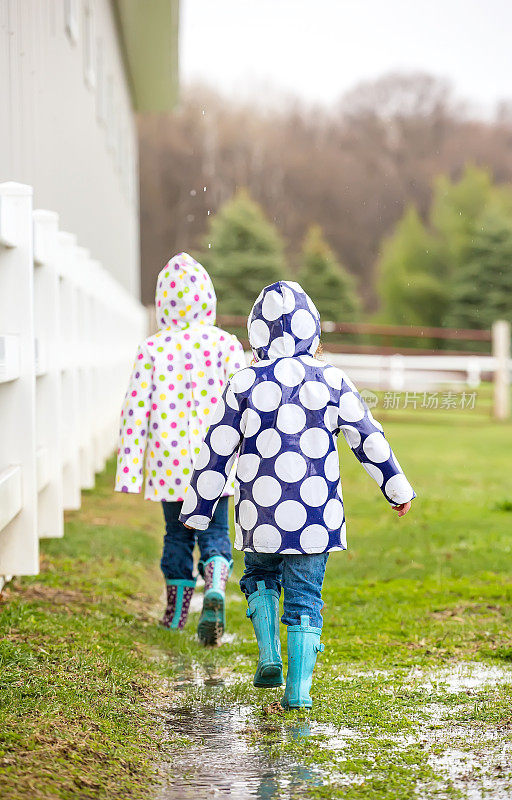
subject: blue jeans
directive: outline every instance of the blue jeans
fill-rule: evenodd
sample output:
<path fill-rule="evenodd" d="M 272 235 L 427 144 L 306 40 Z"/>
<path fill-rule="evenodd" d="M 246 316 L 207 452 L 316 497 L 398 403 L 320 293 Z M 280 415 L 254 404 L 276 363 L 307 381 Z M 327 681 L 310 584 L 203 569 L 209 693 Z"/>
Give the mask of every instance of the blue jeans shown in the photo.
<path fill-rule="evenodd" d="M 182 502 L 176 502 L 162 501 L 166 530 L 160 567 L 166 580 L 179 579 L 191 580 L 193 576 L 193 552 L 197 537 L 201 558 L 198 567 L 202 576 L 204 563 L 213 556 L 221 554 L 231 565 L 232 561 L 231 543 L 229 536 L 228 515 L 229 497 L 223 497 L 219 501 L 211 522 L 207 530 L 198 532 L 187 529 L 179 520 Z"/>
<path fill-rule="evenodd" d="M 300 624 L 301 615 L 309 614 L 311 626 L 321 628 L 324 623 L 320 612 L 323 606 L 321 592 L 329 553 L 300 555 L 288 554 L 283 555 L 262 553 L 245 552 L 245 570 L 239 585 L 247 598 L 257 590 L 257 582 L 264 580 L 266 589 L 274 589 L 280 593 L 282 586 L 284 597 L 284 611 L 281 620 L 287 626 Z"/>

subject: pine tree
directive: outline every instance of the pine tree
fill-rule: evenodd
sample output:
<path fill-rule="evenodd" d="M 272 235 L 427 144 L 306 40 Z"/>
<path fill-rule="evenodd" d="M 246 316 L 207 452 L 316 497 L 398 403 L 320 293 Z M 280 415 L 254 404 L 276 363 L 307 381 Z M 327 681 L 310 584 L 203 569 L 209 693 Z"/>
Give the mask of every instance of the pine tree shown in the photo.
<path fill-rule="evenodd" d="M 446 322 L 453 327 L 488 329 L 496 319 L 512 320 L 512 218 L 501 209 L 491 205 L 476 223 L 471 241 L 466 253 L 466 261 L 458 269 L 453 281 L 452 304 Z"/>
<path fill-rule="evenodd" d="M 379 284 L 379 291 L 382 303 L 382 315 L 385 322 L 407 324 L 441 325 L 449 300 L 449 293 L 445 280 L 445 266 L 436 237 L 428 232 L 414 207 L 410 207 L 396 226 L 395 231 L 384 243 L 378 264 Z"/>
<path fill-rule="evenodd" d="M 356 291 L 354 278 L 339 263 L 323 235 L 321 227 L 313 224 L 309 229 L 304 240 L 302 250 L 302 263 L 298 276 L 298 280 L 305 291 L 311 296 L 323 320 L 338 321 L 353 321 L 360 313 L 360 301 Z"/>
<path fill-rule="evenodd" d="M 217 293 L 219 314 L 234 314 L 247 315 L 260 292 L 265 286 L 287 277 L 282 241 L 275 227 L 266 219 L 260 206 L 252 200 L 245 190 L 239 190 L 232 199 L 227 202 L 211 220 L 209 232 L 204 241 L 204 252 L 198 256 L 211 275 Z"/>

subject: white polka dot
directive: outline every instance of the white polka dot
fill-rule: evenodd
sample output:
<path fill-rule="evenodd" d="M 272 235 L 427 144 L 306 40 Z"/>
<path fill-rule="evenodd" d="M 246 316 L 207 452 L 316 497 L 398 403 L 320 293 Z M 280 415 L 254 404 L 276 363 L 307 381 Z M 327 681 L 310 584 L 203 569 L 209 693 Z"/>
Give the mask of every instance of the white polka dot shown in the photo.
<path fill-rule="evenodd" d="M 256 506 L 249 500 L 245 499 L 239 504 L 238 511 L 239 521 L 243 530 L 249 531 L 253 529 L 256 524 L 258 516 Z"/>
<path fill-rule="evenodd" d="M 261 461 L 258 455 L 247 453 L 249 454 L 244 454 L 239 457 L 238 461 L 236 474 L 239 479 L 244 482 L 250 482 L 255 478 Z"/>
<path fill-rule="evenodd" d="M 301 532 L 300 539 L 300 545 L 306 553 L 320 553 L 325 551 L 329 541 L 329 535 L 325 528 L 318 524 L 313 524 L 308 526 Z"/>
<path fill-rule="evenodd" d="M 306 381 L 302 386 L 299 392 L 299 399 L 303 406 L 311 410 L 317 410 L 326 406 L 330 398 L 330 393 L 327 386 L 317 381 Z"/>
<path fill-rule="evenodd" d="M 339 407 L 340 407 L 340 416 L 344 421 L 351 422 L 359 421 L 364 417 L 365 409 L 360 399 L 352 392 L 346 392 L 341 395 Z"/>
<path fill-rule="evenodd" d="M 343 376 L 340 370 L 332 366 L 328 366 L 323 372 L 323 376 L 327 383 L 333 388 L 340 390 L 342 382 Z"/>
<path fill-rule="evenodd" d="M 241 431 L 245 438 L 248 438 L 255 435 L 261 427 L 261 420 L 258 414 L 254 409 L 246 408 L 242 414 L 241 419 Z"/>
<path fill-rule="evenodd" d="M 322 362 L 310 355 L 303 355 L 300 357 L 302 362 L 306 365 L 314 367 L 318 367 L 322 368 L 325 367 L 325 363 Z"/>
<path fill-rule="evenodd" d="M 240 436 L 237 430 L 227 425 L 219 425 L 213 429 L 210 438 L 210 446 L 218 455 L 225 456 L 230 455 L 233 453 L 240 441 Z"/>
<path fill-rule="evenodd" d="M 272 553 L 277 552 L 282 542 L 282 538 L 280 532 L 272 525 L 268 524 L 264 524 L 259 526 L 254 530 L 253 537 L 253 545 L 256 552 L 263 552 Z"/>
<path fill-rule="evenodd" d="M 328 430 L 333 431 L 338 428 L 338 416 L 339 414 L 338 407 L 334 405 L 328 405 L 326 411 L 324 415 L 324 424 Z"/>
<path fill-rule="evenodd" d="M 296 302 L 294 292 L 285 284 L 281 284 L 281 289 L 283 297 L 283 314 L 288 314 L 292 312 L 295 307 Z"/>
<path fill-rule="evenodd" d="M 276 430 L 272 429 L 266 429 L 259 434 L 256 440 L 256 446 L 258 450 L 263 458 L 271 458 L 277 454 L 281 447 L 281 438 Z"/>
<path fill-rule="evenodd" d="M 310 297 L 306 293 L 306 300 L 309 308 L 311 312 L 315 318 L 319 318 L 319 313 L 316 307 L 316 306 Z"/>
<path fill-rule="evenodd" d="M 320 476 L 312 476 L 303 481 L 300 487 L 300 495 L 302 499 L 307 505 L 316 507 L 324 504 L 327 499 L 328 493 L 328 487 L 324 478 Z"/>
<path fill-rule="evenodd" d="M 217 499 L 225 485 L 226 480 L 226 476 L 218 472 L 211 470 L 206 470 L 200 474 L 197 481 L 197 490 L 199 495 L 203 498 L 209 500 Z"/>
<path fill-rule="evenodd" d="M 315 354 L 318 348 L 320 341 L 319 337 L 318 335 L 314 337 L 310 346 L 308 349 L 311 353 Z"/>
<path fill-rule="evenodd" d="M 334 481 L 339 480 L 340 473 L 339 466 L 339 459 L 338 450 L 333 450 L 335 451 L 330 452 L 326 458 L 324 464 L 324 471 L 326 478 L 330 481 Z"/>
<path fill-rule="evenodd" d="M 383 432 L 383 428 L 381 424 L 374 418 L 371 411 L 367 407 L 367 412 L 368 418 L 372 423 L 379 431 Z"/>
<path fill-rule="evenodd" d="M 254 383 L 256 376 L 254 369 L 250 368 L 244 368 L 232 376 L 231 381 L 231 385 L 234 391 L 238 393 L 247 391 Z"/>
<path fill-rule="evenodd" d="M 266 320 L 273 321 L 280 317 L 283 312 L 283 298 L 281 294 L 274 290 L 266 292 L 262 307 L 262 314 Z"/>
<path fill-rule="evenodd" d="M 346 522 L 344 522 L 340 530 L 340 542 L 343 548 L 346 549 L 347 544 L 346 531 Z"/>
<path fill-rule="evenodd" d="M 306 296 L 306 294 L 299 283 L 295 281 L 291 281 L 287 280 L 286 282 L 282 282 L 282 285 L 289 287 L 302 295 Z"/>
<path fill-rule="evenodd" d="M 382 471 L 378 467 L 371 463 L 361 462 L 363 467 L 372 478 L 377 482 L 379 486 L 383 486 L 382 485 L 384 479 Z"/>
<path fill-rule="evenodd" d="M 352 449 L 354 449 L 358 447 L 361 441 L 361 437 L 357 429 L 351 426 L 344 426 L 346 425 L 340 427 L 347 442 Z"/>
<path fill-rule="evenodd" d="M 385 485 L 385 493 L 392 502 L 396 504 L 401 504 L 410 501 L 413 496 L 413 491 L 411 486 L 403 473 L 400 473 L 388 479 Z"/>
<path fill-rule="evenodd" d="M 204 469 L 208 465 L 210 458 L 210 451 L 208 445 L 204 442 L 197 457 L 194 464 L 194 469 Z"/>
<path fill-rule="evenodd" d="M 342 502 L 343 500 L 343 495 L 341 482 L 339 482 L 337 488 L 337 493 L 341 500 Z"/>
<path fill-rule="evenodd" d="M 209 518 L 203 515 L 193 515 L 187 519 L 187 525 L 191 528 L 202 530 L 206 529 L 210 522 Z"/>
<path fill-rule="evenodd" d="M 336 529 L 340 527 L 343 521 L 343 505 L 338 499 L 330 499 L 326 505 L 323 514 L 325 525 L 330 529 Z"/>
<path fill-rule="evenodd" d="M 283 432 L 289 434 L 295 434 L 302 430 L 306 424 L 306 415 L 304 411 L 300 406 L 290 403 L 281 406 L 278 412 L 276 424 L 278 429 Z"/>
<path fill-rule="evenodd" d="M 270 332 L 267 324 L 262 319 L 256 319 L 251 322 L 249 334 L 250 345 L 256 349 L 266 346 L 270 339 Z"/>
<path fill-rule="evenodd" d="M 342 371 L 342 376 L 345 383 L 353 392 L 357 393 L 357 389 L 355 385 L 349 377 L 343 372 Z"/>
<path fill-rule="evenodd" d="M 316 322 L 309 310 L 303 309 L 299 309 L 294 312 L 291 318 L 291 329 L 293 334 L 299 339 L 303 340 L 308 339 L 315 335 L 316 331 Z"/>
<path fill-rule="evenodd" d="M 331 438 L 327 432 L 321 428 L 309 428 L 300 436 L 300 447 L 303 453 L 310 458 L 318 458 L 322 457 L 328 452 Z"/>
<path fill-rule="evenodd" d="M 196 508 L 197 504 L 197 496 L 194 490 L 191 486 L 188 486 L 185 493 L 185 498 L 182 507 L 181 514 L 189 514 Z"/>
<path fill-rule="evenodd" d="M 305 508 L 300 502 L 293 500 L 286 500 L 278 505 L 275 512 L 275 517 L 276 523 L 280 529 L 287 531 L 291 531 L 300 529 L 306 521 L 307 517 L 307 513 Z"/>
<path fill-rule="evenodd" d="M 307 464 L 304 458 L 298 453 L 291 451 L 286 451 L 277 457 L 274 467 L 277 475 L 283 482 L 295 482 L 302 479 L 306 473 L 307 469 Z"/>
<path fill-rule="evenodd" d="M 289 387 L 294 387 L 301 383 L 305 375 L 305 370 L 299 359 L 289 358 L 284 358 L 276 362 L 274 369 L 275 378 L 282 384 Z"/>
<path fill-rule="evenodd" d="M 236 549 L 241 550 L 243 546 L 243 537 L 242 530 L 239 524 L 235 522 L 235 538 L 234 545 Z"/>
<path fill-rule="evenodd" d="M 278 407 L 281 400 L 282 394 L 280 386 L 272 381 L 268 380 L 264 380 L 257 384 L 252 391 L 252 401 L 256 408 L 264 412 L 273 411 Z"/>
<path fill-rule="evenodd" d="M 380 463 L 388 460 L 390 455 L 390 448 L 388 443 L 381 432 L 373 432 L 363 441 L 363 450 L 369 459 L 374 462 Z"/>
<path fill-rule="evenodd" d="M 231 408 L 235 410 L 239 410 L 239 407 L 237 399 L 231 387 L 232 386 L 228 386 L 225 396 L 226 404 Z"/>
<path fill-rule="evenodd" d="M 240 484 L 239 482 L 236 478 L 234 481 L 234 498 L 235 504 L 239 504 L 238 503 L 240 499 Z"/>
<path fill-rule="evenodd" d="M 262 476 L 257 478 L 253 485 L 252 490 L 253 499 L 257 505 L 267 507 L 276 504 L 281 496 L 281 487 L 278 481 L 274 478 L 270 476 Z"/>
<path fill-rule="evenodd" d="M 279 552 L 283 555 L 300 555 L 302 554 L 300 550 L 292 548 L 287 548 Z"/>
<path fill-rule="evenodd" d="M 285 356 L 293 356 L 295 352 L 295 339 L 291 334 L 284 332 L 282 336 L 274 339 L 270 345 L 268 353 L 271 358 L 277 358 Z"/>

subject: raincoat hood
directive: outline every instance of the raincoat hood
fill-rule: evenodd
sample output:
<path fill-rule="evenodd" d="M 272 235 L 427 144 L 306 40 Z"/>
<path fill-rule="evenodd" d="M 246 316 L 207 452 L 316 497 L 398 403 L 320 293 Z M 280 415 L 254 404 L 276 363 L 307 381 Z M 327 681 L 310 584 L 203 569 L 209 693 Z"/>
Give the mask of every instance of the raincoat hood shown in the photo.
<path fill-rule="evenodd" d="M 158 276 L 155 300 L 157 322 L 159 330 L 170 327 L 176 330 L 181 330 L 192 324 L 200 324 L 215 325 L 216 297 L 212 282 L 204 267 L 187 253 L 180 253 L 172 258 L 161 271 Z"/>
<path fill-rule="evenodd" d="M 259 360 L 272 359 L 316 353 L 320 339 L 320 315 L 311 299 L 297 282 L 287 281 L 279 281 L 264 288 L 255 303 L 248 320 L 249 341 L 254 355 Z"/>

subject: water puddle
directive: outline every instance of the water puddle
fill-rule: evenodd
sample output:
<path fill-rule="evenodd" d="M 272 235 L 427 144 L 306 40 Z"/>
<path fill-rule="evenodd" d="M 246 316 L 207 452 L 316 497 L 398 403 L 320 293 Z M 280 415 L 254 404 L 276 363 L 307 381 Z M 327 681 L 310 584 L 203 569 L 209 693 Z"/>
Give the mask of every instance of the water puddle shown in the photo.
<path fill-rule="evenodd" d="M 320 770 L 283 759 L 270 759 L 264 750 L 250 744 L 246 735 L 251 710 L 243 706 L 227 706 L 213 703 L 208 705 L 167 709 L 164 713 L 165 724 L 174 737 L 184 737 L 179 747 L 170 751 L 170 760 L 165 769 L 165 780 L 158 800 L 180 800 L 231 797 L 237 800 L 249 800 L 254 797 L 263 800 L 291 800 L 300 796 L 307 786 L 321 786 Z M 297 738 L 311 735 L 307 724 L 290 727 L 290 736 Z"/>

